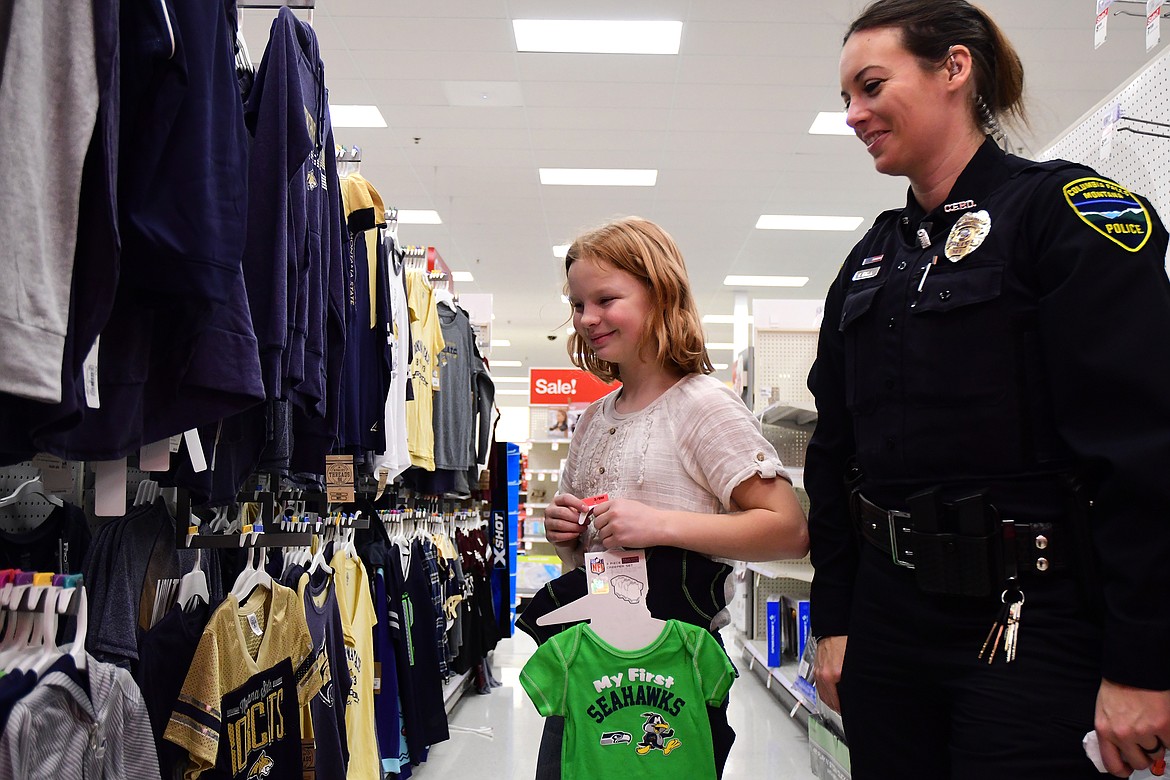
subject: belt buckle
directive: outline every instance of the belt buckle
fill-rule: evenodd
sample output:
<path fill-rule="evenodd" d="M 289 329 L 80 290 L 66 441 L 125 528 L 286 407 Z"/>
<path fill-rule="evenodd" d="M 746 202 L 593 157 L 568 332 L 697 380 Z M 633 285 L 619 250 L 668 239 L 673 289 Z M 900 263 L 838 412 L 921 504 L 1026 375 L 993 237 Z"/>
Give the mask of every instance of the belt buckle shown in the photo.
<path fill-rule="evenodd" d="M 909 520 L 911 516 L 908 512 L 896 510 L 887 510 L 891 552 L 892 559 L 895 565 L 911 569 L 915 569 L 915 564 L 911 561 L 903 560 L 900 556 L 900 546 L 897 539 L 898 520 Z"/>

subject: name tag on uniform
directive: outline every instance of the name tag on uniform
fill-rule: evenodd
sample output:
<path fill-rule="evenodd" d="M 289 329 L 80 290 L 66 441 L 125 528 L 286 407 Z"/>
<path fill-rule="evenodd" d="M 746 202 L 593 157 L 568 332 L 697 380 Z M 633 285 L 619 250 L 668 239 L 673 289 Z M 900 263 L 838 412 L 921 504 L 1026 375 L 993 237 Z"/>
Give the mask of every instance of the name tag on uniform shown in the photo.
<path fill-rule="evenodd" d="M 879 254 L 879 255 L 868 257 L 863 259 L 861 263 L 862 266 L 873 265 L 871 264 L 880 263 L 883 259 L 885 254 Z"/>
<path fill-rule="evenodd" d="M 874 267 L 857 271 L 852 277 L 852 281 L 854 282 L 875 277 L 880 272 L 881 268 L 880 267 Z"/>

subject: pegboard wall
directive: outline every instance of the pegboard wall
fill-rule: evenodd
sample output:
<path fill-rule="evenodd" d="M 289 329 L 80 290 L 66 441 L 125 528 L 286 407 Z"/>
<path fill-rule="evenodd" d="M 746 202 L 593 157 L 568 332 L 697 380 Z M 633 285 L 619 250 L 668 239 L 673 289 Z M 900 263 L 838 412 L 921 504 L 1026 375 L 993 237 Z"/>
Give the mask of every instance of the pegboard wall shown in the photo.
<path fill-rule="evenodd" d="M 1092 110 L 1058 140 L 1038 155 L 1040 160 L 1065 159 L 1084 164 L 1147 198 L 1165 221 L 1170 220 L 1170 138 L 1154 137 L 1119 129 L 1126 127 L 1170 136 L 1170 129 L 1121 120 L 1112 142 L 1111 152 L 1107 159 L 1100 159 L 1104 121 L 1115 105 L 1120 103 L 1122 116 L 1170 124 L 1170 51 L 1169 49 Z M 1170 271 L 1170 256 L 1166 265 Z"/>
<path fill-rule="evenodd" d="M 757 414 L 773 403 L 780 402 L 806 409 L 815 409 L 813 397 L 806 384 L 809 371 L 816 356 L 817 342 L 817 332 L 765 330 L 757 329 L 754 334 L 754 356 L 753 383 L 754 395 L 753 412 Z"/>
<path fill-rule="evenodd" d="M 809 584 L 803 581 L 781 578 L 772 578 L 756 575 L 754 585 L 754 602 L 755 610 L 752 628 L 752 638 L 756 640 L 762 640 L 766 638 L 767 620 L 766 616 L 767 602 L 770 598 L 787 595 L 805 598 L 809 597 Z"/>
<path fill-rule="evenodd" d="M 19 532 L 33 528 L 45 520 L 55 507 L 39 494 L 27 494 L 16 502 L 6 507 L 0 508 L 0 529 L 11 532 Z M 6 467 L 0 468 L 0 496 L 7 496 L 14 492 L 20 484 L 41 477 L 41 470 L 31 462 L 27 461 Z M 65 500 L 75 504 L 80 504 L 80 489 L 82 472 L 81 464 L 73 462 L 67 464 L 71 470 L 74 488 L 69 494 L 59 496 Z"/>

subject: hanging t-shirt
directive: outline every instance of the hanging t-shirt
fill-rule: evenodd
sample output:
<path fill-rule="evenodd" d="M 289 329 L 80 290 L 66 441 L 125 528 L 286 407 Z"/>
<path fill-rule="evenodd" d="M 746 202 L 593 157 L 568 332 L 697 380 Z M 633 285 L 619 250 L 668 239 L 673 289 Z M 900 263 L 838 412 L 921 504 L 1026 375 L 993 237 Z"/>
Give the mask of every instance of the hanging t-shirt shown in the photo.
<path fill-rule="evenodd" d="M 0 530 L 0 569 L 16 568 L 28 571 L 50 571 L 64 573 L 81 573 L 91 540 L 91 536 L 84 512 L 74 505 L 66 503 L 53 509 L 46 519 L 36 527 L 26 531 L 14 532 Z"/>
<path fill-rule="evenodd" d="M 411 343 L 410 310 L 407 299 L 403 258 L 391 235 L 387 234 L 385 241 L 392 327 L 390 338 L 392 372 L 385 407 L 385 422 L 386 452 L 379 457 L 376 467 L 388 470 L 388 480 L 393 480 L 411 466 L 406 412 L 409 382 L 407 377 L 411 362 Z"/>
<path fill-rule="evenodd" d="M 407 286 L 414 353 L 409 376 L 414 392 L 414 399 L 406 403 L 408 440 L 412 464 L 428 471 L 435 470 L 433 418 L 434 401 L 433 393 L 443 390 L 438 384 L 437 357 L 445 347 L 432 288 L 420 272 L 410 272 L 407 277 Z"/>
<path fill-rule="evenodd" d="M 179 696 L 203 631 L 212 612 L 209 604 L 200 603 L 189 611 L 177 604 L 139 639 L 139 662 L 134 672 L 135 679 L 142 691 L 155 740 L 161 774 L 165 778 L 174 778 L 176 768 L 182 768 L 186 762 L 186 753 L 176 745 L 164 739 L 164 733 Z"/>
<path fill-rule="evenodd" d="M 379 619 L 374 631 L 374 657 L 375 669 L 374 702 L 379 751 L 384 774 L 399 774 L 404 764 L 409 766 L 409 753 L 402 721 L 397 672 L 388 616 L 384 568 L 378 567 L 375 572 L 374 583 L 374 606 Z"/>
<path fill-rule="evenodd" d="M 294 591 L 274 583 L 270 591 L 258 587 L 242 605 L 230 594 L 212 616 L 200 640 L 181 693 L 165 732 L 165 738 L 187 750 L 190 757 L 184 779 L 213 778 L 284 780 L 302 780 L 301 747 L 299 712 L 321 688 L 323 657 L 314 651 L 301 600 Z"/>
<path fill-rule="evenodd" d="M 539 647 L 522 669 L 520 681 L 541 715 L 565 717 L 562 764 L 564 780 L 604 775 L 644 778 L 715 778 L 716 772 L 707 705 L 721 706 L 736 675 L 733 666 L 712 635 L 704 629 L 670 619 L 655 642 L 640 650 L 626 651 L 614 648 L 585 624 L 576 624 Z"/>
<path fill-rule="evenodd" d="M 314 575 L 303 573 L 298 579 L 298 592 L 303 599 L 306 618 L 314 648 L 326 658 L 322 670 L 322 686 L 307 708 L 301 710 L 300 721 L 303 747 L 302 760 L 305 780 L 328 780 L 345 777 L 349 756 L 345 716 L 350 687 L 350 677 L 345 658 L 344 633 L 332 578 L 322 569 Z"/>
<path fill-rule="evenodd" d="M 375 611 L 365 568 L 360 559 L 346 557 L 344 550 L 335 554 L 330 564 L 333 570 L 350 680 L 350 688 L 345 711 L 346 728 L 349 750 L 348 780 L 381 780 L 381 764 L 377 747 L 374 710 L 373 632 L 378 619 Z"/>

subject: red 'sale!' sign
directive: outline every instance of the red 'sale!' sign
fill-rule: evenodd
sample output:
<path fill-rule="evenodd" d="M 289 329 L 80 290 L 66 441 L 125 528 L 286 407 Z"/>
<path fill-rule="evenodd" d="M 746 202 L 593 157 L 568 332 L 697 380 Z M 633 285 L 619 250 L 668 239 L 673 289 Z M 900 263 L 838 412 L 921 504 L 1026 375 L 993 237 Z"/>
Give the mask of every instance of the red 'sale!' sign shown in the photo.
<path fill-rule="evenodd" d="M 590 403 L 606 395 L 618 387 L 620 383 L 606 384 L 588 372 L 577 369 L 530 369 L 530 404 L 564 406 L 581 403 Z"/>

